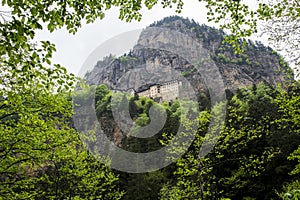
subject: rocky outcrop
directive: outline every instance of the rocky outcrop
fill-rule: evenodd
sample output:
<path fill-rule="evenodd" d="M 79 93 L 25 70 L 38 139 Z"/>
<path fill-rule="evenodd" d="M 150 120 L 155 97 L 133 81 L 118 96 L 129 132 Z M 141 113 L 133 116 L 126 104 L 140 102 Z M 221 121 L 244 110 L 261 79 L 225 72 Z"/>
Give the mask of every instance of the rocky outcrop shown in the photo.
<path fill-rule="evenodd" d="M 243 54 L 239 55 L 235 55 L 231 46 L 227 44 L 221 44 L 225 35 L 223 31 L 212 28 L 205 25 L 200 25 L 193 21 L 174 16 L 166 18 L 151 25 L 145 31 L 151 28 L 163 28 L 182 33 L 200 44 L 208 53 L 209 58 L 218 69 L 222 77 L 225 88 L 233 92 L 240 87 L 245 87 L 263 81 L 275 86 L 277 84 L 283 83 L 290 80 L 291 70 L 282 60 L 278 54 L 274 53 L 272 49 L 263 45 L 259 42 L 248 41 Z M 207 92 L 207 87 L 200 72 L 195 69 L 195 66 L 182 56 L 164 49 L 142 48 L 135 46 L 129 53 L 117 58 L 110 56 L 97 63 L 93 70 L 84 76 L 88 83 L 96 85 L 104 83 L 111 89 L 119 89 L 126 90 L 131 88 L 137 90 L 144 85 L 147 85 L 174 80 L 179 80 L 186 84 L 190 84 L 195 93 Z M 147 38 L 142 32 L 140 40 L 151 42 L 151 38 Z M 155 37 L 164 42 L 163 35 Z M 174 36 L 173 40 L 180 40 Z"/>

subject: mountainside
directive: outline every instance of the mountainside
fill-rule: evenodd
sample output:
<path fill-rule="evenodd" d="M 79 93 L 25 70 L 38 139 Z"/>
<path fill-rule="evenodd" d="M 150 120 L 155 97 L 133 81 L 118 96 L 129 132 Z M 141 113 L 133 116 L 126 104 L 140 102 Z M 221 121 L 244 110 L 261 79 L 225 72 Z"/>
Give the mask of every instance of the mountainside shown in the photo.
<path fill-rule="evenodd" d="M 300 137 L 299 132 L 299 83 L 293 82 L 291 70 L 278 54 L 261 43 L 248 40 L 243 54 L 235 55 L 231 45 L 222 44 L 225 32 L 178 17 L 169 17 L 152 24 L 142 31 L 136 44 L 129 52 L 119 57 L 110 55 L 97 63 L 92 71 L 88 72 L 85 76 L 88 84 L 99 85 L 93 90 L 82 90 L 74 101 L 77 123 L 76 127 L 96 134 L 89 145 L 91 151 L 110 156 L 112 166 L 119 175 L 118 188 L 125 193 L 122 200 L 160 199 L 277 199 L 288 191 L 299 191 L 299 160 L 294 160 L 299 154 Z M 273 87 L 279 83 L 288 90 Z M 229 101 L 225 101 L 224 88 Z M 294 174 L 290 173 L 294 169 L 298 171 Z M 184 140 L 193 136 L 189 142 Z M 195 101 L 194 91 L 198 102 Z M 187 99 L 185 95 L 192 98 Z"/>
<path fill-rule="evenodd" d="M 269 47 L 264 46 L 261 42 L 253 42 L 248 39 L 244 54 L 239 55 L 235 55 L 231 45 L 221 43 L 225 35 L 223 31 L 204 25 L 200 25 L 193 20 L 184 19 L 177 16 L 172 16 L 152 24 L 143 31 L 141 35 L 139 40 L 150 42 L 152 38 L 147 38 L 147 34 L 142 34 L 147 30 L 153 28 L 164 28 L 175 32 L 179 32 L 191 38 L 200 44 L 208 53 L 212 61 L 217 67 L 223 79 L 225 88 L 233 92 L 238 88 L 256 84 L 262 81 L 274 86 L 284 82 L 290 80 L 292 76 L 291 70 L 278 54 Z M 106 84 L 110 89 L 114 89 L 116 85 L 120 85 L 119 89 L 126 90 L 132 88 L 136 90 L 142 90 L 141 86 L 146 88 L 150 85 L 165 81 L 178 80 L 185 79 L 193 88 L 198 93 L 207 91 L 202 76 L 188 60 L 177 54 L 166 49 L 140 48 L 137 44 L 130 52 L 117 58 L 111 55 L 105 58 L 101 61 L 98 61 L 93 70 L 86 74 L 85 78 L 89 84 L 98 85 L 102 83 Z M 159 38 L 164 40 L 163 35 Z M 172 38 L 175 40 L 181 39 L 179 38 Z M 136 74 L 135 70 L 140 70 Z"/>

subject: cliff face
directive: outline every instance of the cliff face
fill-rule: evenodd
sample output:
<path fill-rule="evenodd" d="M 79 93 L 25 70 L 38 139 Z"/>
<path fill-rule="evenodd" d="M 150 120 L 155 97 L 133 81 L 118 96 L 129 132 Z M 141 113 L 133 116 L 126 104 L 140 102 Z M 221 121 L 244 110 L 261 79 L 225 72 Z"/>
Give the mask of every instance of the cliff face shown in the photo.
<path fill-rule="evenodd" d="M 245 52 L 240 55 L 235 55 L 232 48 L 227 44 L 222 44 L 222 40 L 225 35 L 221 30 L 198 24 L 192 20 L 192 21 L 178 17 L 169 17 L 151 25 L 146 30 L 150 28 L 166 28 L 186 35 L 199 43 L 208 53 L 212 61 L 217 67 L 222 77 L 225 87 L 233 92 L 240 87 L 245 87 L 263 81 L 275 86 L 277 84 L 290 80 L 291 70 L 271 48 L 265 47 L 262 43 L 258 42 L 247 41 Z M 118 89 L 126 90 L 132 88 L 136 90 L 140 90 L 144 87 L 156 83 L 174 80 L 183 80 L 192 86 L 196 93 L 205 92 L 207 89 L 204 83 L 202 76 L 188 60 L 177 54 L 163 49 L 145 48 L 138 48 L 135 46 L 129 53 L 117 58 L 110 56 L 106 57 L 103 61 L 99 61 L 95 66 L 93 70 L 85 75 L 85 78 L 89 84 L 99 85 L 103 83 L 113 90 L 117 85 Z M 140 39 L 148 42 L 155 39 L 149 38 L 142 33 Z M 159 38 L 164 41 L 163 35 Z M 180 39 L 175 36 L 174 40 Z"/>

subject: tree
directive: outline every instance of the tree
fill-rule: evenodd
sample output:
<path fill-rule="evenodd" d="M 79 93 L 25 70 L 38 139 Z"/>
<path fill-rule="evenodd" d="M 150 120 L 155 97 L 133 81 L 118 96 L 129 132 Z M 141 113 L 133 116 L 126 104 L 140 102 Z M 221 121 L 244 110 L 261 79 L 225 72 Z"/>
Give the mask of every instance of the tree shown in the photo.
<path fill-rule="evenodd" d="M 8 3 L 14 9 L 10 15 L 1 22 L 0 75 L 0 109 L 0 178 L 0 197 L 6 199 L 28 199 L 52 198 L 63 199 L 69 197 L 86 198 L 90 195 L 103 198 L 103 195 L 119 198 L 122 194 L 116 191 L 116 197 L 111 191 L 116 178 L 109 169 L 94 159 L 87 153 L 79 139 L 78 134 L 72 127 L 71 118 L 73 113 L 70 98 L 70 93 L 74 88 L 76 80 L 73 74 L 68 74 L 65 68 L 55 64 L 51 67 L 51 56 L 56 47 L 48 41 L 43 41 L 39 44 L 34 44 L 30 41 L 34 36 L 34 30 L 42 26 L 34 23 L 35 17 L 26 20 L 27 13 L 18 13 L 17 9 L 21 12 L 23 6 L 29 6 L 29 4 L 19 5 L 15 2 L 2 2 L 3 4 Z M 62 187 L 69 184 L 71 188 Z M 97 170 L 93 170 L 93 165 Z M 99 180 L 104 181 L 99 184 Z"/>
<path fill-rule="evenodd" d="M 39 194 L 39 191 L 29 192 L 28 189 L 36 186 L 39 180 L 38 173 L 42 173 L 46 167 L 52 165 L 64 157 L 67 152 L 74 153 L 75 143 L 77 135 L 70 126 L 70 118 L 72 114 L 71 105 L 68 96 L 69 87 L 73 85 L 74 77 L 64 73 L 64 69 L 59 66 L 54 69 L 49 69 L 41 65 L 39 56 L 35 54 L 30 55 L 27 51 L 21 49 L 19 52 L 20 57 L 8 57 L 5 61 L 3 54 L 1 57 L 1 72 L 0 109 L 0 138 L 0 164 L 1 188 L 0 193 L 3 198 L 33 198 Z M 47 50 L 45 57 L 52 53 L 53 47 L 47 43 L 42 43 Z M 7 52 L 7 54 L 13 54 L 17 52 Z M 21 58 L 27 58 L 23 61 Z M 16 64 L 10 63 L 10 61 Z"/>
<path fill-rule="evenodd" d="M 290 85 L 288 91 L 282 91 L 280 96 L 276 100 L 276 102 L 279 106 L 279 112 L 283 117 L 277 121 L 279 129 L 288 130 L 289 134 L 294 136 L 299 137 L 300 129 L 300 92 L 299 81 Z M 283 187 L 283 192 L 279 195 L 284 199 L 294 199 L 299 198 L 299 192 L 300 184 L 299 186 L 300 164 L 300 147 L 298 143 L 297 147 L 292 149 L 294 151 L 288 156 L 287 160 L 296 161 L 297 165 L 292 168 L 290 172 L 290 176 L 294 178 L 289 181 L 290 182 L 285 183 Z"/>
<path fill-rule="evenodd" d="M 174 173 L 174 180 L 165 185 L 161 190 L 160 194 L 162 199 L 220 199 L 224 198 L 239 199 L 273 199 L 278 198 L 276 192 L 281 190 L 283 183 L 290 181 L 296 191 L 298 185 L 293 182 L 293 178 L 297 180 L 298 175 L 289 175 L 290 171 L 295 168 L 294 172 L 298 171 L 296 164 L 286 158 L 299 160 L 299 150 L 295 151 L 300 143 L 300 137 L 296 133 L 299 128 L 297 121 L 298 119 L 297 98 L 289 96 L 285 92 L 281 93 L 264 84 L 258 84 L 247 89 L 242 89 L 237 94 L 233 96 L 228 105 L 226 125 L 221 131 L 220 135 L 217 142 L 211 152 L 207 155 L 203 157 L 198 158 L 200 146 L 205 145 L 203 138 L 207 136 L 207 126 L 210 122 L 210 112 L 204 110 L 200 114 L 200 122 L 197 134 L 194 142 L 185 155 L 176 162 L 177 168 Z M 217 111 L 219 106 L 215 106 L 212 110 Z M 290 117 L 286 120 L 287 115 L 291 115 L 295 117 Z M 175 148 L 172 152 L 176 153 Z M 209 137 L 213 138 L 213 134 Z"/>
<path fill-rule="evenodd" d="M 205 2 L 208 9 L 208 19 L 217 23 L 220 23 L 220 29 L 229 30 L 232 35 L 226 39 L 228 41 L 234 44 L 237 50 L 241 50 L 238 43 L 238 39 L 247 37 L 259 31 L 259 22 L 267 22 L 268 25 L 265 30 L 269 34 L 269 39 L 282 44 L 288 45 L 291 49 L 284 47 L 284 49 L 289 51 L 293 49 L 297 50 L 298 42 L 294 39 L 299 37 L 299 27 L 297 26 L 300 14 L 299 6 L 299 2 L 295 0 L 290 1 L 286 0 L 267 1 L 257 0 L 255 2 L 251 1 L 229 0 L 218 1 L 214 0 L 199 0 Z M 273 36 L 277 36 L 274 39 Z M 252 4 L 256 3 L 256 5 Z"/>
<path fill-rule="evenodd" d="M 263 29 L 263 33 L 267 34 L 270 44 L 279 52 L 283 54 L 288 62 L 298 67 L 296 69 L 298 78 L 300 75 L 299 67 L 300 63 L 299 39 L 300 29 L 299 25 L 300 21 L 300 10 L 299 8 L 300 4 L 297 0 L 288 1 L 278 0 L 273 1 L 269 1 L 268 3 L 271 7 L 276 8 L 274 16 L 267 21 L 263 23 L 264 27 Z"/>
<path fill-rule="evenodd" d="M 46 40 L 38 43 L 32 43 L 36 30 L 43 29 L 43 23 L 49 31 L 64 27 L 71 33 L 75 33 L 84 22 L 91 23 L 98 19 L 102 19 L 105 15 L 105 11 L 115 6 L 120 8 L 120 18 L 128 22 L 132 20 L 140 20 L 142 16 L 140 12 L 143 4 L 150 10 L 155 4 L 161 3 L 163 7 L 176 5 L 178 13 L 182 8 L 183 0 L 155 0 L 135 1 L 131 0 L 103 1 L 60 1 L 56 0 L 48 1 L 17 1 L 3 0 L 2 5 L 8 8 L 0 10 L 0 65 L 1 105 L 0 116 L 1 124 L 0 128 L 1 138 L 0 154 L 1 162 L 0 168 L 1 178 L 1 195 L 5 198 L 12 198 L 14 194 L 21 198 L 32 198 L 40 196 L 38 189 L 32 193 L 28 192 L 37 185 L 40 181 L 44 181 L 48 167 L 66 162 L 68 159 L 76 161 L 72 156 L 76 155 L 77 134 L 70 128 L 69 119 L 71 115 L 67 94 L 74 85 L 75 79 L 73 74 L 67 74 L 65 67 L 51 63 L 52 54 L 55 50 L 55 46 Z M 282 0 L 275 3 L 258 0 L 258 7 L 253 9 L 245 2 L 238 0 L 199 0 L 207 3 L 209 19 L 221 24 L 220 27 L 233 33 L 224 41 L 233 44 L 238 54 L 241 50 L 239 38 L 247 37 L 258 31 L 258 21 L 266 21 L 277 20 L 278 24 L 290 24 L 291 20 L 297 21 L 299 17 L 299 3 L 295 1 Z M 286 41 L 296 43 L 300 40 L 290 41 L 288 36 L 283 32 L 282 37 L 274 37 L 279 41 Z M 290 27 L 294 35 L 298 37 L 299 33 L 297 24 L 291 23 Z M 70 170 L 69 174 L 73 174 L 72 169 L 73 164 L 67 163 Z M 230 181 L 241 180 L 240 177 L 230 177 Z M 85 167 L 79 165 L 75 172 Z M 211 171 L 206 171 L 207 177 L 211 176 Z M 65 168 L 56 166 L 53 168 L 65 170 Z M 281 29 L 274 28 L 279 34 Z M 203 162 L 210 163 L 211 161 L 204 160 Z M 210 184 L 207 188 L 211 191 Z M 219 23 L 223 19 L 225 23 Z"/>
<path fill-rule="evenodd" d="M 91 197 L 105 199 L 117 199 L 121 197 L 122 193 L 117 190 L 112 191 L 117 177 L 101 162 L 92 156 L 84 146 L 80 140 L 78 133 L 72 128 L 71 117 L 73 113 L 70 98 L 67 93 L 53 93 L 43 89 L 39 81 L 43 81 L 44 76 L 40 75 L 39 80 L 35 80 L 32 85 L 29 78 L 23 85 L 15 85 L 19 87 L 4 88 L 1 92 L 0 111 L 0 199 L 60 199 L 73 198 L 88 199 Z"/>

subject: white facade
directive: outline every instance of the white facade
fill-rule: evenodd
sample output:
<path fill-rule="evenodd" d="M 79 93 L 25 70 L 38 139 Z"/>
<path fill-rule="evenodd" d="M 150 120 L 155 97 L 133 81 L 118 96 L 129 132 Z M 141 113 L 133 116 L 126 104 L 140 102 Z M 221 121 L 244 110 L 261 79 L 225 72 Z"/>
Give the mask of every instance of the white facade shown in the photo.
<path fill-rule="evenodd" d="M 138 96 L 143 96 L 151 98 L 154 98 L 161 97 L 163 101 L 169 101 L 178 98 L 179 94 L 179 87 L 180 87 L 182 83 L 180 81 L 174 80 L 176 81 L 171 81 L 160 84 L 157 84 L 152 86 L 151 85 L 149 89 L 142 91 L 138 93 L 137 92 Z"/>
<path fill-rule="evenodd" d="M 144 96 L 150 98 L 151 97 L 150 94 L 150 90 L 148 89 L 149 90 L 145 90 L 137 93 L 138 96 Z"/>

